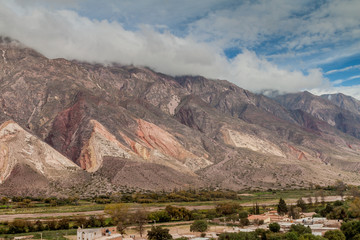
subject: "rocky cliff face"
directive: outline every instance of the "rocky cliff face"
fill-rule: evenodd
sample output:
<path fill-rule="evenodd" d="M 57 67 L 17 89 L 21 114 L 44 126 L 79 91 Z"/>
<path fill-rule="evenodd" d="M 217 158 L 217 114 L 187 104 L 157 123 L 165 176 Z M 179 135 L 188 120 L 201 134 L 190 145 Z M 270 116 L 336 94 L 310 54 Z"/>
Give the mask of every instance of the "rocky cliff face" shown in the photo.
<path fill-rule="evenodd" d="M 310 183 L 329 184 L 339 177 L 352 184 L 359 180 L 359 164 L 357 160 L 360 152 L 359 129 L 360 124 L 357 113 L 338 106 L 325 99 L 306 93 L 282 96 L 275 100 L 252 93 L 226 81 L 212 80 L 194 76 L 174 77 L 164 75 L 145 68 L 119 65 L 105 66 L 58 59 L 48 59 L 35 51 L 13 42 L 2 42 L 0 46 L 2 54 L 0 61 L 0 123 L 5 130 L 9 124 L 18 130 L 16 144 L 9 140 L 8 130 L 1 135 L 0 156 L 1 188 L 21 186 L 21 175 L 37 180 L 37 187 L 42 186 L 45 192 L 54 191 L 54 183 L 65 188 L 70 183 L 66 179 L 76 179 L 79 194 L 95 193 L 105 193 L 131 187 L 139 189 L 167 189 L 192 186 L 234 188 L 303 187 Z"/>

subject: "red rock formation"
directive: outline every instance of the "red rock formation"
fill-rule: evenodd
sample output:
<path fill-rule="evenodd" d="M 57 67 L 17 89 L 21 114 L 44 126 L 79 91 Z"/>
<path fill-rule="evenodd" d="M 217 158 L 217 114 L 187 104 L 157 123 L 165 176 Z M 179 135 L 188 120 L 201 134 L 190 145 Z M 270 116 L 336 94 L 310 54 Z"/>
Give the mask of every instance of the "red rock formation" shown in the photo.
<path fill-rule="evenodd" d="M 287 144 L 287 145 L 293 155 L 294 154 L 297 158 L 298 160 L 302 160 L 303 159 L 308 160 L 304 152 L 289 144 Z"/>
<path fill-rule="evenodd" d="M 138 119 L 138 129 L 136 133 L 139 138 L 150 148 L 154 148 L 159 150 L 165 155 L 171 156 L 175 158 L 184 162 L 189 153 L 185 150 L 181 144 L 179 144 L 171 134 L 157 126 L 144 120 Z"/>

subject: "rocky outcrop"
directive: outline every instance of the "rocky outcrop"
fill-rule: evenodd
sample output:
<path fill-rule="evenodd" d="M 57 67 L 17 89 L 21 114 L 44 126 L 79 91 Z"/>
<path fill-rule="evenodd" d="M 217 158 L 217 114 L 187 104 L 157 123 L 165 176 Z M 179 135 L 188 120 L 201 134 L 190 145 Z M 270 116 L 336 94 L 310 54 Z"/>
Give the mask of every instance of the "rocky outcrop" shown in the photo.
<path fill-rule="evenodd" d="M 47 189 L 50 188 L 49 183 L 54 182 L 61 182 L 63 185 L 76 180 L 81 171 L 78 166 L 45 143 L 22 128 L 16 123 L 13 121 L 7 121 L 0 125 L 0 185 L 5 191 L 11 188 L 30 189 L 35 185 L 43 189 Z M 31 182 L 33 185 L 27 185 Z"/>
<path fill-rule="evenodd" d="M 81 150 L 80 157 L 76 162 L 78 162 L 81 168 L 89 172 L 95 172 L 101 167 L 103 162 L 103 158 L 107 156 L 115 157 L 119 157 L 129 159 L 135 157 L 130 150 L 118 141 L 115 136 L 108 132 L 106 128 L 95 120 L 90 120 L 90 124 L 94 127 L 93 128 L 91 135 L 89 139 Z"/>
<path fill-rule="evenodd" d="M 237 147 L 243 148 L 247 148 L 254 151 L 259 152 L 266 154 L 270 154 L 281 157 L 286 157 L 284 153 L 283 154 L 280 148 L 279 148 L 274 144 L 268 141 L 258 138 L 257 136 L 228 129 L 224 129 L 223 131 L 224 137 L 224 142 L 227 144 Z"/>
<path fill-rule="evenodd" d="M 175 137 L 168 132 L 153 124 L 143 120 L 139 119 L 138 122 L 138 129 L 136 135 L 146 144 L 148 148 L 156 150 L 160 152 L 164 156 L 169 156 L 181 162 L 183 166 L 188 168 L 192 171 L 195 171 L 199 169 L 204 168 L 212 164 L 213 163 L 203 157 L 199 157 L 190 152 L 183 147 L 175 138 Z"/>

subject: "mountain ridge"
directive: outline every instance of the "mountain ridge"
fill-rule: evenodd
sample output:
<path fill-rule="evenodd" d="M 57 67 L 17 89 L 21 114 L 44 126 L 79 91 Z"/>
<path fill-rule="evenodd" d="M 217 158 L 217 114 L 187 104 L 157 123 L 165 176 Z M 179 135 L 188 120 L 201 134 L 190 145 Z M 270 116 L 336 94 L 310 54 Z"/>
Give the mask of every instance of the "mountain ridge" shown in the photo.
<path fill-rule="evenodd" d="M 46 144 L 46 151 L 55 151 L 78 167 L 79 175 L 74 181 L 79 195 L 107 193 L 129 188 L 155 190 L 178 188 L 193 186 L 238 189 L 254 189 L 296 187 L 305 187 L 314 183 L 327 186 L 338 178 L 355 185 L 360 178 L 360 165 L 358 159 L 360 152 L 360 122 L 357 113 L 341 108 L 325 98 L 313 96 L 309 93 L 271 98 L 248 91 L 224 80 L 211 80 L 198 76 L 172 77 L 141 67 L 114 65 L 106 66 L 62 59 L 48 59 L 35 51 L 18 44 L 0 43 L 0 49 L 4 54 L 0 61 L 0 124 L 11 120 Z M 40 181 L 49 193 L 55 190 L 48 184 L 53 181 L 46 176 Z M 13 186 L 17 184 L 18 174 L 12 174 Z M 48 157 L 29 159 L 37 163 Z M 334 111 L 325 114 L 322 106 Z M 28 167 L 20 166 L 18 172 L 25 171 Z M 68 188 L 63 188 L 63 194 L 69 194 Z M 40 172 L 32 168 L 36 177 Z M 12 153 L 22 150 L 12 148 Z M 1 157 L 0 164 L 5 161 Z M 284 102 L 288 97 L 291 101 Z"/>

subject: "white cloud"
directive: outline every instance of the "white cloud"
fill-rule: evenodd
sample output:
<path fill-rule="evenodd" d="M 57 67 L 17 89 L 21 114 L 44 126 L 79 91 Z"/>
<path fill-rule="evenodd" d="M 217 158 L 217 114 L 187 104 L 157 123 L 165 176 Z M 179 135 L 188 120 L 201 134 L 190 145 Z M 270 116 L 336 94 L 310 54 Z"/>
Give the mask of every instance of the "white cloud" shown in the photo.
<path fill-rule="evenodd" d="M 360 65 L 352 65 L 354 66 L 349 66 L 344 68 L 331 70 L 326 72 L 325 74 L 327 75 L 335 73 L 348 71 L 354 69 L 360 69 Z"/>
<path fill-rule="evenodd" d="M 312 93 L 319 96 L 323 94 L 330 94 L 343 93 L 343 94 L 351 96 L 357 99 L 358 100 L 360 100 L 360 85 L 356 85 L 354 86 L 341 86 L 337 87 L 321 88 L 317 88 L 309 90 Z"/>
<path fill-rule="evenodd" d="M 181 75 L 185 74 L 200 75 L 211 78 L 226 79 L 235 83 L 244 88 L 255 91 L 259 91 L 263 89 L 276 89 L 282 91 L 296 91 L 307 88 L 314 88 L 329 84 L 318 69 L 308 69 L 308 74 L 304 74 L 300 71 L 287 71 L 246 49 L 234 59 L 228 60 L 222 52 L 222 48 L 216 43 L 211 41 L 201 41 L 192 35 L 184 37 L 178 37 L 168 32 L 159 33 L 150 26 L 143 26 L 137 31 L 126 30 L 121 24 L 115 21 L 110 22 L 106 20 L 99 21 L 80 16 L 75 11 L 65 10 L 58 10 L 42 8 L 24 8 L 13 2 L 0 1 L 0 34 L 12 37 L 37 50 L 51 58 L 63 57 L 65 58 L 104 63 L 117 62 L 124 64 L 132 64 L 148 66 L 158 71 L 173 75 Z"/>
<path fill-rule="evenodd" d="M 359 79 L 360 77 L 360 75 L 356 75 L 349 77 L 347 80 Z"/>
<path fill-rule="evenodd" d="M 301 1 L 267 0 L 265 1 L 247 1 L 232 8 L 222 9 L 213 11 L 209 15 L 190 24 L 190 33 L 199 39 L 204 40 L 211 39 L 218 40 L 222 45 L 226 46 L 232 43 L 236 45 L 239 41 L 245 47 L 252 47 L 258 45 L 272 37 L 280 37 L 291 34 L 297 26 L 298 19 L 290 17 L 301 8 L 302 10 L 308 1 Z"/>
<path fill-rule="evenodd" d="M 307 69 L 360 53 L 360 1 L 354 0 L 334 0 L 322 2 L 317 1 L 297 0 L 290 1 L 282 0 L 261 0 L 259 1 L 246 1 L 231 8 L 216 10 L 204 17 L 190 24 L 190 32 L 196 39 L 205 40 L 210 39 L 223 48 L 231 46 L 254 49 L 273 62 L 289 69 Z"/>

